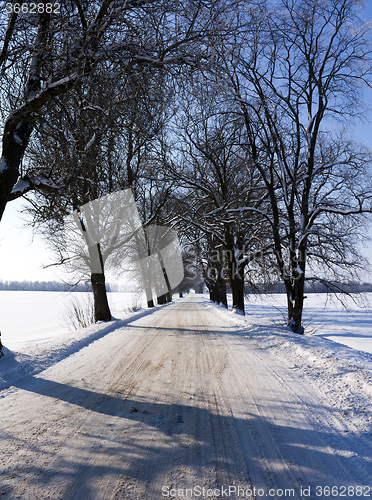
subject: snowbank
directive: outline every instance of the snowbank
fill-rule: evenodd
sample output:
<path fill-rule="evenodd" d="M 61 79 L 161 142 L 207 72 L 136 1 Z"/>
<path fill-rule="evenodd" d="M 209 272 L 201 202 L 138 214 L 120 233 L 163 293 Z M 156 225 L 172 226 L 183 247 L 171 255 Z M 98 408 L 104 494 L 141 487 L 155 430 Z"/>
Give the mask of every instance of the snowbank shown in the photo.
<path fill-rule="evenodd" d="M 72 332 L 62 334 L 48 341 L 26 345 L 16 351 L 12 351 L 5 347 L 3 348 L 4 356 L 0 360 L 0 390 L 12 386 L 16 380 L 27 375 L 34 375 L 40 372 L 65 358 L 79 351 L 90 344 L 100 339 L 116 329 L 124 326 L 135 319 L 151 313 L 152 309 L 148 310 L 141 310 L 127 314 L 125 319 L 115 319 L 109 322 L 99 322 L 89 327 Z"/>
<path fill-rule="evenodd" d="M 279 325 L 278 319 L 270 320 L 255 312 L 255 307 L 246 306 L 246 316 L 237 315 L 223 307 L 215 304 L 203 297 L 207 307 L 214 309 L 214 314 L 226 319 L 237 326 L 236 332 L 254 347 L 270 353 L 290 370 L 300 375 L 302 379 L 314 387 L 342 416 L 348 423 L 348 427 L 350 431 L 362 433 L 368 432 L 371 427 L 372 415 L 372 353 L 360 351 L 318 335 L 299 335 L 291 332 L 289 328 Z M 369 327 L 372 331 L 372 318 Z"/>

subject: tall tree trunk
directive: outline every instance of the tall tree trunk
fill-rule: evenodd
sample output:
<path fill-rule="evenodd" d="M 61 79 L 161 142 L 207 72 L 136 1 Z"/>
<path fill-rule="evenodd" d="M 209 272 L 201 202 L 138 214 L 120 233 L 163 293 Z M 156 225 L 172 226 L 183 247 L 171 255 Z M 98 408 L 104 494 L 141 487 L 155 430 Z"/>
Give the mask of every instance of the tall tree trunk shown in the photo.
<path fill-rule="evenodd" d="M 9 163 L 3 155 L 0 165 L 0 221 L 5 210 L 9 195 L 11 194 L 13 188 L 17 181 L 18 177 L 18 162 L 15 167 Z"/>
<path fill-rule="evenodd" d="M 240 252 L 234 244 L 234 240 L 228 227 L 225 232 L 225 236 L 227 244 L 226 249 L 227 260 L 226 263 L 228 269 L 230 286 L 233 298 L 233 304 L 232 308 L 241 314 L 245 316 L 244 297 L 244 273 L 245 263 L 238 265 L 236 263 L 237 256 L 236 255 L 236 250 L 240 256 Z"/>
<path fill-rule="evenodd" d="M 217 302 L 217 292 L 215 286 L 215 284 L 211 282 L 208 282 L 207 285 L 209 291 L 210 299 L 211 301 L 216 302 Z"/>
<path fill-rule="evenodd" d="M 147 260 L 143 258 L 145 255 L 150 256 L 150 251 L 148 247 L 148 243 L 146 238 L 146 245 L 147 245 L 146 252 L 140 252 L 139 257 L 141 272 L 142 281 L 142 285 L 146 295 L 147 307 L 151 308 L 155 307 L 153 296 L 153 286 L 151 273 L 149 269 L 149 264 Z M 142 249 L 142 243 L 135 233 L 135 239 L 138 249 Z M 144 236 L 146 237 L 146 232 Z"/>
<path fill-rule="evenodd" d="M 96 272 L 91 272 L 91 281 L 94 300 L 94 312 L 95 322 L 100 321 L 107 321 L 111 320 L 111 314 L 108 302 L 105 281 L 104 266 L 100 244 L 100 243 L 97 244 L 89 247 L 88 246 L 91 264 L 91 270 Z M 86 231 L 85 225 L 82 224 L 83 231 Z"/>
<path fill-rule="evenodd" d="M 40 76 L 42 60 L 45 55 L 44 49 L 47 42 L 51 15 L 45 11 L 38 13 L 39 19 L 36 36 L 34 42 L 34 48 L 31 52 L 31 56 L 28 77 L 24 87 L 24 105 L 18 106 L 8 117 L 6 121 L 3 134 L 2 155 L 2 159 L 0 165 L 0 221 L 2 217 L 10 194 L 19 176 L 19 169 L 23 155 L 27 147 L 36 122 L 36 112 L 45 105 L 51 95 L 58 95 L 62 93 L 67 92 L 72 85 L 65 85 L 65 89 L 61 89 L 57 86 L 43 94 L 42 92 L 38 93 L 41 88 L 41 81 Z"/>
<path fill-rule="evenodd" d="M 225 279 L 218 275 L 220 269 L 214 268 L 216 271 L 216 276 L 218 276 L 216 279 L 206 278 L 205 281 L 209 291 L 210 296 L 210 300 L 218 304 L 223 304 L 227 308 L 226 282 Z"/>
<path fill-rule="evenodd" d="M 166 294 L 162 294 L 164 295 L 161 295 L 157 297 L 157 301 L 158 305 L 162 305 L 167 303 L 167 301 Z"/>
<path fill-rule="evenodd" d="M 306 261 L 303 257 L 305 253 L 303 249 L 300 249 L 299 254 L 299 259 L 296 264 L 295 270 L 292 272 L 297 274 L 293 276 L 294 282 L 292 288 L 292 305 L 289 317 L 289 325 L 293 332 L 300 334 L 304 334 L 304 329 L 302 325 L 303 304 L 304 300 L 305 271 Z"/>
<path fill-rule="evenodd" d="M 245 316 L 244 293 L 244 267 L 241 266 L 237 268 L 235 262 L 233 262 L 231 268 L 230 285 L 232 293 L 233 299 L 233 310 L 235 310 L 241 314 Z"/>
<path fill-rule="evenodd" d="M 299 268 L 303 271 L 300 273 L 296 272 L 296 275 L 290 279 L 287 275 L 284 280 L 286 289 L 288 316 L 288 325 L 294 333 L 302 334 L 304 333 L 304 329 L 302 325 L 302 320 L 304 296 L 305 273 L 304 272 L 305 262 L 298 262 L 295 269 Z"/>
<path fill-rule="evenodd" d="M 294 291 L 294 302 L 293 315 L 292 317 L 293 321 L 291 326 L 292 330 L 296 333 L 302 334 L 304 333 L 304 329 L 302 325 L 303 304 L 304 298 L 304 278 L 302 274 L 295 282 Z"/>
<path fill-rule="evenodd" d="M 227 301 L 226 287 L 226 283 L 225 279 L 220 276 L 219 276 L 216 282 L 217 296 L 217 300 L 218 304 L 221 304 L 228 308 Z"/>
<path fill-rule="evenodd" d="M 94 301 L 94 313 L 95 321 L 110 321 L 112 317 L 111 314 L 108 302 L 105 281 L 105 277 L 104 273 L 91 273 L 91 281 L 93 293 Z"/>
<path fill-rule="evenodd" d="M 285 288 L 286 290 L 287 306 L 288 326 L 291 326 L 293 321 L 293 315 L 294 311 L 293 304 L 293 289 L 291 283 L 289 279 L 284 279 Z"/>
<path fill-rule="evenodd" d="M 3 141 L 3 153 L 0 165 L 0 220 L 2 218 L 8 199 L 19 176 L 19 167 L 30 137 L 33 127 L 33 123 L 24 119 L 15 131 L 16 126 L 12 123 L 11 119 L 8 119 L 5 126 Z"/>
<path fill-rule="evenodd" d="M 162 271 L 163 275 L 168 291 L 162 295 L 157 298 L 158 305 L 159 304 L 165 304 L 172 301 L 172 293 L 170 283 L 168 276 L 163 259 L 160 252 L 157 252 L 160 263 L 162 267 Z"/>
<path fill-rule="evenodd" d="M 302 325 L 303 301 L 304 299 L 304 284 L 302 280 L 300 280 L 293 289 L 291 294 L 287 294 L 288 318 L 288 324 L 294 333 L 302 334 L 304 333 L 304 329 Z"/>

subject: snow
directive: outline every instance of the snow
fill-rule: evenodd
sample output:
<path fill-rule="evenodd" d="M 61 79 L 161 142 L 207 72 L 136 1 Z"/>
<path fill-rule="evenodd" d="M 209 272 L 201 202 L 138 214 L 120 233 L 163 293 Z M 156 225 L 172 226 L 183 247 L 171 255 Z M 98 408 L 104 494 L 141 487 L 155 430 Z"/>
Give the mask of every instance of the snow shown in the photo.
<path fill-rule="evenodd" d="M 57 81 L 48 84 L 45 89 L 41 89 L 43 90 L 39 93 L 41 95 L 44 90 L 47 90 L 59 87 L 67 84 L 76 79 L 78 75 L 76 72 L 75 72 L 70 75 Z"/>
<path fill-rule="evenodd" d="M 298 264 L 295 270 L 296 273 L 300 275 L 304 273 L 303 272 L 300 268 Z"/>
<path fill-rule="evenodd" d="M 71 328 L 68 315 L 74 301 L 78 302 L 85 311 L 87 307 L 92 294 L 83 292 L 53 292 L 5 291 L 0 291 L 0 310 L 2 341 L 10 350 L 21 351 L 27 350 L 30 345 L 48 341 L 68 334 Z M 108 298 L 112 313 L 114 317 L 125 317 L 125 311 L 133 306 L 136 298 L 132 293 L 108 293 Z M 142 307 L 142 302 L 137 306 Z"/>
<path fill-rule="evenodd" d="M 58 188 L 59 186 L 50 179 L 45 177 L 40 177 L 35 180 L 35 185 L 41 186 L 45 186 L 54 188 Z"/>
<path fill-rule="evenodd" d="M 22 192 L 29 188 L 30 184 L 29 182 L 21 179 L 17 181 L 17 182 L 13 188 L 11 193 L 13 194 L 17 193 Z"/>
<path fill-rule="evenodd" d="M 236 325 L 238 333 L 254 343 L 261 351 L 270 353 L 290 370 L 295 371 L 342 415 L 346 418 L 350 432 L 369 432 L 372 422 L 372 319 L 371 308 L 358 307 L 350 298 L 346 301 L 348 307 L 353 309 L 345 310 L 337 300 L 326 301 L 326 294 L 308 294 L 304 318 L 305 335 L 299 335 L 291 332 L 289 328 L 285 328 L 285 294 L 276 294 L 262 299 L 258 296 L 252 296 L 245 308 L 246 316 L 238 315 L 222 306 L 218 306 L 208 301 L 208 307 L 213 308 L 214 313 L 224 318 L 228 317 L 232 323 Z M 372 299 L 372 294 L 366 294 L 367 298 Z"/>
<path fill-rule="evenodd" d="M 161 498 L 162 487 L 186 489 L 197 485 L 214 488 L 230 485 L 261 488 L 267 493 L 269 488 L 294 488 L 296 500 L 302 487 L 311 487 L 311 498 L 317 498 L 316 486 L 369 485 L 372 471 L 371 420 L 372 354 L 360 352 L 322 337 L 323 323 L 304 336 L 295 334 L 281 325 L 280 314 L 283 296 L 270 297 L 271 302 L 259 302 L 255 296 L 247 305 L 247 315 L 243 317 L 211 303 L 206 296 L 192 294 L 169 305 L 132 313 L 107 323 L 102 323 L 40 343 L 26 345 L 14 352 L 6 349 L 0 365 L 3 389 L 0 394 L 2 448 L 0 493 L 5 498 L 127 498 L 132 500 Z M 327 315 L 314 295 L 308 302 L 317 313 Z M 36 305 L 43 292 L 33 292 L 39 299 L 27 298 Z M 25 314 L 21 306 L 17 315 Z"/>
<path fill-rule="evenodd" d="M 5 170 L 7 169 L 7 163 L 5 159 L 3 157 L 0 162 L 0 173 Z"/>
<path fill-rule="evenodd" d="M 96 139 L 96 134 L 95 131 L 92 137 L 85 147 L 85 151 L 87 151 L 94 143 Z"/>
<path fill-rule="evenodd" d="M 229 318 L 237 324 L 237 331 L 255 339 L 261 347 L 282 360 L 292 369 L 305 374 L 331 392 L 342 392 L 354 395 L 351 403 L 363 408 L 372 394 L 372 310 L 356 306 L 350 298 L 347 303 L 351 310 L 345 310 L 337 300 L 325 303 L 325 294 L 308 294 L 305 304 L 305 313 L 304 317 L 305 335 L 301 336 L 294 334 L 284 327 L 285 307 L 285 294 L 267 295 L 264 300 L 259 296 L 251 296 L 246 304 L 246 317 L 242 316 L 210 303 L 205 294 L 206 306 L 215 308 L 215 313 Z M 0 309 L 2 340 L 7 356 L 0 360 L 0 388 L 12 383 L 9 370 L 15 375 L 38 372 L 69 355 L 95 339 L 120 326 L 131 316 L 127 311 L 137 303 L 137 298 L 131 293 L 109 293 L 108 297 L 113 315 L 116 319 L 108 323 L 99 324 L 73 332 L 67 318 L 72 301 L 76 299 L 82 304 L 87 304 L 88 293 L 0 291 Z M 138 307 L 145 307 L 141 298 Z M 136 314 L 147 313 L 141 309 Z M 365 294 L 371 298 L 372 294 Z"/>
<path fill-rule="evenodd" d="M 372 292 L 356 298 L 358 305 L 349 297 L 343 299 L 348 309 L 344 308 L 338 300 L 329 298 L 326 294 L 308 294 L 305 300 L 303 323 L 306 335 L 321 337 L 358 350 L 372 354 Z M 283 323 L 286 312 L 286 298 L 284 293 L 275 295 L 270 295 L 263 299 L 258 296 L 251 296 L 246 307 L 248 314 L 257 314 L 257 322 L 262 318 L 269 320 L 273 318 L 275 323 L 279 322 Z"/>
<path fill-rule="evenodd" d="M 3 352 L 6 356 L 0 359 L 0 389 L 10 386 L 21 376 L 38 373 L 50 366 L 71 355 L 95 340 L 124 325 L 131 318 L 146 315 L 149 311 L 142 309 L 143 303 L 138 299 L 138 311 L 131 313 L 127 312 L 137 304 L 137 295 L 129 293 L 108 293 L 108 299 L 114 319 L 107 323 L 100 322 L 94 325 L 77 331 L 72 329 L 68 316 L 72 301 L 78 300 L 84 310 L 90 294 L 82 292 L 36 292 L 0 291 L 1 340 L 4 346 Z"/>

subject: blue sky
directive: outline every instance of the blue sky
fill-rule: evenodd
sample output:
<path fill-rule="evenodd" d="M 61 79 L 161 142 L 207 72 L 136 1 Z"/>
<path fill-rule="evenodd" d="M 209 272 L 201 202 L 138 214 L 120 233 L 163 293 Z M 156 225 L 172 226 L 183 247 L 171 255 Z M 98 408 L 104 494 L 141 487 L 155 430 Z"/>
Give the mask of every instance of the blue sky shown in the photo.
<path fill-rule="evenodd" d="M 20 211 L 26 202 L 21 200 L 17 200 L 8 204 L 3 218 L 0 223 L 0 280 L 53 280 L 63 276 L 61 270 L 58 271 L 54 268 L 43 269 L 43 266 L 52 263 L 52 258 L 51 253 L 47 250 L 46 246 L 39 236 L 33 237 L 31 229 L 25 227 L 20 215 Z M 372 124 L 366 122 L 356 126 L 354 130 L 354 136 L 360 141 L 371 147 L 372 147 Z M 372 20 L 372 0 L 365 1 L 364 13 L 365 19 Z M 372 90 L 365 94 L 366 100 L 372 105 Z M 364 252 L 372 260 L 372 243 Z M 372 234 L 372 228 L 370 232 Z"/>

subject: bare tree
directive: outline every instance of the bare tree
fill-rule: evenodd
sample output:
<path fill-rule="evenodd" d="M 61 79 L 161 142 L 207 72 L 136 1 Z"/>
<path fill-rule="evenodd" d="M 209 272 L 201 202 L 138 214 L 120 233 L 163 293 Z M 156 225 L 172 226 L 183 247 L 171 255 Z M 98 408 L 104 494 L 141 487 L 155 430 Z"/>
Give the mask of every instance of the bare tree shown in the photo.
<path fill-rule="evenodd" d="M 19 178 L 27 174 L 22 160 L 37 122 L 42 116 L 47 105 L 52 106 L 55 98 L 70 91 L 75 85 L 89 81 L 93 69 L 109 62 L 111 71 L 129 72 L 141 65 L 148 65 L 157 68 L 194 64 L 204 55 L 203 42 L 209 34 L 216 15 L 224 7 L 223 2 L 216 2 L 215 9 L 207 9 L 202 3 L 191 1 L 174 3 L 163 0 L 102 0 L 95 2 L 61 0 L 50 9 L 44 0 L 35 13 L 29 9 L 31 4 L 8 4 L 0 9 L 0 29 L 3 42 L 0 54 L 0 84 L 3 97 L 1 112 L 4 120 L 4 124 L 0 170 L 0 218 L 8 201 L 22 195 L 26 186 L 22 183 L 11 193 Z M 29 189 L 32 184 L 42 187 L 43 178 L 25 179 Z"/>
<path fill-rule="evenodd" d="M 178 4 L 162 0 L 104 0 L 93 3 L 63 0 L 51 10 L 44 1 L 34 14 L 27 4 L 4 8 L 0 13 L 0 28 L 4 37 L 0 60 L 1 67 L 0 84 L 4 98 L 1 110 L 4 122 L 2 157 L 0 168 L 0 219 L 8 202 L 32 190 L 38 191 L 34 204 L 43 199 L 48 210 L 59 205 L 60 213 L 55 209 L 56 222 L 67 212 L 69 204 L 76 208 L 104 192 L 122 188 L 123 180 L 135 191 L 136 175 L 134 168 L 136 157 L 146 149 L 148 140 L 142 130 L 139 115 L 143 110 L 136 109 L 136 116 L 122 125 L 127 133 L 125 138 L 127 155 L 125 165 L 118 163 L 117 130 L 102 128 L 96 123 L 99 116 L 105 121 L 102 104 L 113 87 L 109 82 L 101 87 L 103 73 L 111 83 L 115 74 L 118 85 L 128 85 L 134 103 L 143 102 L 135 93 L 137 80 L 152 72 L 195 64 L 206 55 L 204 42 L 210 34 L 216 18 L 225 7 L 223 1 L 215 2 L 215 8 L 211 10 L 201 3 L 192 0 Z M 37 165 L 24 155 L 39 131 L 49 129 L 45 146 L 63 144 L 64 158 L 59 158 L 56 152 L 49 151 Z M 87 165 L 94 160 L 95 166 L 103 157 L 105 147 L 107 155 L 104 168 L 87 171 Z M 89 88 L 102 91 L 100 98 L 87 103 Z M 94 280 L 101 292 L 99 296 L 105 298 L 103 275 Z M 110 315 L 107 303 L 98 319 L 108 319 Z M 114 92 L 111 111 L 117 105 Z M 54 118 L 60 118 L 60 127 Z M 159 121 L 154 117 L 152 126 Z M 57 197 L 63 202 L 55 204 Z M 98 145 L 101 155 L 97 157 Z M 144 126 L 149 131 L 149 122 Z M 65 195 L 70 190 L 71 197 Z"/>
<path fill-rule="evenodd" d="M 72 270 L 74 282 L 87 278 L 85 265 L 79 267 L 70 265 L 70 261 L 66 256 L 74 249 L 75 257 L 79 255 L 80 250 L 76 240 L 68 243 L 64 239 L 65 218 L 72 211 L 76 211 L 82 229 L 81 234 L 92 254 L 84 260 L 92 266 L 93 256 L 98 250 L 100 265 L 89 273 L 94 297 L 95 320 L 111 320 L 105 285 L 105 267 L 111 250 L 117 252 L 117 245 L 110 246 L 109 241 L 112 236 L 97 247 L 97 241 L 92 235 L 103 222 L 95 214 L 93 227 L 89 230 L 89 225 L 80 208 L 109 193 L 131 188 L 133 193 L 139 193 L 147 173 L 154 144 L 163 126 L 166 90 L 160 86 L 163 80 L 159 71 L 147 67 L 133 75 L 126 75 L 124 81 L 118 79 L 118 75 L 101 75 L 95 69 L 91 75 L 95 86 L 80 85 L 67 95 L 56 97 L 52 107 L 47 107 L 43 118 L 35 128 L 34 139 L 26 154 L 28 178 L 34 179 L 44 177 L 42 189 L 35 185 L 30 198 L 31 208 L 27 210 L 32 219 L 33 226 L 41 228 L 49 245 L 57 255 L 56 265 L 67 265 Z M 125 231 L 126 236 L 131 232 Z"/>
<path fill-rule="evenodd" d="M 246 152 L 262 176 L 270 202 L 267 214 L 271 225 L 274 256 L 287 293 L 288 322 L 294 332 L 303 333 L 302 318 L 305 280 L 318 280 L 328 284 L 333 290 L 342 288 L 334 284 L 332 278 L 355 272 L 362 263 L 355 244 L 362 236 L 363 214 L 371 211 L 370 152 L 355 144 L 342 129 L 342 123 L 350 123 L 358 112 L 362 112 L 360 97 L 364 87 L 370 85 L 371 63 L 370 27 L 358 17 L 359 2 L 354 0 L 326 1 L 283 0 L 273 8 L 261 6 L 250 14 L 238 42 L 230 45 L 230 51 L 216 49 L 219 70 L 224 69 L 223 83 L 231 88 L 237 108 L 244 119 L 247 135 Z"/>
<path fill-rule="evenodd" d="M 184 111 L 184 118 L 179 130 L 183 137 L 178 146 L 181 152 L 179 167 L 174 166 L 170 169 L 183 185 L 191 189 L 188 213 L 180 214 L 180 219 L 188 224 L 198 228 L 206 235 L 205 256 L 207 266 L 203 273 L 213 298 L 226 305 L 226 281 L 230 286 L 233 297 L 233 308 L 244 315 L 244 277 L 247 266 L 256 258 L 263 255 L 270 246 L 267 236 L 267 221 L 261 216 L 266 204 L 266 194 L 260 173 L 246 155 L 243 146 L 246 142 L 246 134 L 243 120 L 221 100 L 218 87 L 210 85 L 206 89 L 204 84 L 193 88 L 194 98 L 189 99 Z"/>

